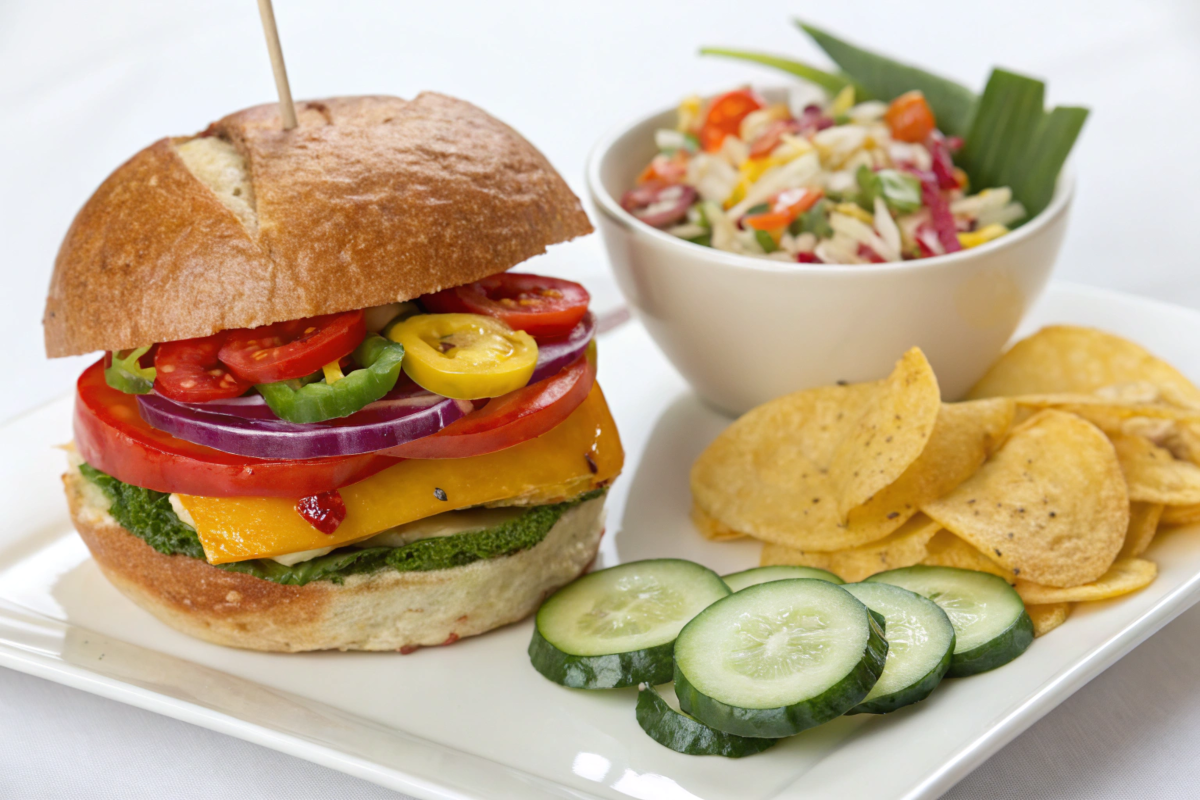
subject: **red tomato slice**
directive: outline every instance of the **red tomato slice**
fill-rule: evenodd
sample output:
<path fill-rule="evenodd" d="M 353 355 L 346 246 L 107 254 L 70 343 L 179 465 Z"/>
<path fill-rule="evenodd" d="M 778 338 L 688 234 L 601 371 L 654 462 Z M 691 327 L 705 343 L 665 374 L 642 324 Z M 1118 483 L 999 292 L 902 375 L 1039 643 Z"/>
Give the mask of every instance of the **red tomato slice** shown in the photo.
<path fill-rule="evenodd" d="M 220 362 L 218 355 L 225 340 L 225 333 L 220 333 L 207 337 L 158 344 L 154 361 L 157 374 L 154 387 L 157 392 L 170 399 L 182 402 L 200 402 L 237 397 L 246 392 L 252 384 L 240 379 Z"/>
<path fill-rule="evenodd" d="M 522 330 L 534 337 L 550 338 L 567 335 L 582 319 L 590 301 L 590 295 L 580 284 L 564 280 L 521 273 L 500 273 L 469 284 L 422 297 L 421 302 L 427 310 L 436 313 L 451 313 L 462 312 L 486 315 L 500 319 L 514 329 Z"/>
<path fill-rule="evenodd" d="M 552 429 L 568 417 L 587 397 L 595 380 L 595 367 L 585 355 L 551 377 L 489 401 L 485 405 L 432 435 L 403 444 L 383 452 L 396 457 L 427 459 L 462 458 L 495 452 L 536 437 Z"/>
<path fill-rule="evenodd" d="M 81 456 L 90 465 L 126 483 L 157 491 L 214 497 L 259 496 L 303 497 L 322 493 L 357 482 L 395 463 L 396 459 L 376 453 L 345 457 L 285 461 L 257 459 L 234 455 L 182 440 L 149 426 L 139 415 L 136 397 L 109 387 L 105 380 L 103 358 L 83 372 L 78 381 L 74 420 L 75 444 Z"/>
<path fill-rule="evenodd" d="M 228 331 L 226 340 L 219 353 L 219 358 L 235 375 L 252 384 L 274 382 L 298 378 L 314 373 L 325 365 L 349 355 L 364 339 L 366 333 L 363 310 L 359 310 L 277 323 L 257 328 Z"/>
<path fill-rule="evenodd" d="M 763 107 L 765 103 L 757 94 L 746 88 L 729 92 L 714 99 L 709 107 L 699 135 L 701 145 L 705 151 L 712 152 L 719 150 L 726 136 L 738 133 L 741 122 L 750 113 Z"/>

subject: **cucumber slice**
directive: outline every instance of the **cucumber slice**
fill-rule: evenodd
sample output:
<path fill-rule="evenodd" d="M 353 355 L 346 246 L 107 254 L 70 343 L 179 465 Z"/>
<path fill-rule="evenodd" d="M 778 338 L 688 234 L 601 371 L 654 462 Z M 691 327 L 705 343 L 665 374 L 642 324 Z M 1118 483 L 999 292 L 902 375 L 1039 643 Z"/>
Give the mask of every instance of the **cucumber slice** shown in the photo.
<path fill-rule="evenodd" d="M 772 581 L 797 578 L 809 578 L 822 580 L 839 585 L 844 584 L 843 580 L 833 573 L 819 568 L 800 566 L 777 565 L 754 568 L 723 576 L 725 582 L 734 593 L 750 586 Z"/>
<path fill-rule="evenodd" d="M 559 590 L 543 603 L 537 614 L 535 629 L 528 651 L 534 667 L 550 680 L 572 688 L 603 689 L 631 686 L 641 683 L 660 684 L 672 680 L 674 640 L 683 626 L 705 607 L 731 593 L 723 581 L 713 571 L 692 562 L 676 559 L 657 559 L 629 563 L 587 574 Z"/>
<path fill-rule="evenodd" d="M 642 729 L 659 744 L 677 752 L 690 755 L 716 755 L 732 758 L 737 758 L 761 752 L 777 743 L 777 739 L 756 738 L 739 736 L 718 731 L 671 707 L 653 686 L 641 683 L 636 709 L 636 718 Z"/>
<path fill-rule="evenodd" d="M 897 586 L 879 582 L 851 584 L 843 587 L 872 610 L 884 615 L 887 625 L 885 634 L 889 645 L 884 671 L 865 699 L 848 713 L 887 713 L 922 700 L 931 694 L 949 669 L 955 645 L 955 631 L 946 613 L 933 601 Z"/>
<path fill-rule="evenodd" d="M 838 717 L 862 701 L 883 671 L 888 646 L 876 621 L 863 604 L 839 586 L 815 579 L 790 579 L 755 585 L 712 604 L 684 627 L 675 643 L 675 689 L 682 710 L 709 726 L 723 732 L 754 738 L 782 738 Z"/>
<path fill-rule="evenodd" d="M 946 613 L 955 630 L 956 642 L 948 677 L 965 677 L 993 669 L 1011 661 L 1023 653 L 1033 640 L 1033 626 L 1019 595 L 1006 581 L 992 574 L 950 567 L 932 566 L 913 566 L 884 572 L 869 577 L 867 581 L 896 585 L 921 595 L 937 603 Z"/>

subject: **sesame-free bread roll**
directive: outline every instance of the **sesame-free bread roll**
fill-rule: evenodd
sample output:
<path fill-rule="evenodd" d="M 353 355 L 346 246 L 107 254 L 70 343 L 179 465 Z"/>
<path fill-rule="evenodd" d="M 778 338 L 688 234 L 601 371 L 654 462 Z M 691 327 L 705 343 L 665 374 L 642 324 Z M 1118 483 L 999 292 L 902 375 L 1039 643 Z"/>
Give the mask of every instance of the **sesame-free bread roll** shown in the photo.
<path fill-rule="evenodd" d="M 426 92 L 411 101 L 385 96 L 341 97 L 298 104 L 299 128 L 283 131 L 276 104 L 251 107 L 220 120 L 196 137 L 162 139 L 142 150 L 108 177 L 76 216 L 57 256 L 44 318 L 45 346 L 50 357 L 129 348 L 404 300 L 501 272 L 559 243 L 593 231 L 579 201 L 544 156 L 514 130 L 466 101 Z"/>

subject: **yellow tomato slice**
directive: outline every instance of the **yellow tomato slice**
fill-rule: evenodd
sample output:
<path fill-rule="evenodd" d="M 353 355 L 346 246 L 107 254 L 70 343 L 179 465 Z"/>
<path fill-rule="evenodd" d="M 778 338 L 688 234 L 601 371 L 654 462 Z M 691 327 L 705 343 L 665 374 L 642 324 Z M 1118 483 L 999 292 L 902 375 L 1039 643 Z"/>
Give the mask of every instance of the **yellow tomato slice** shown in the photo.
<path fill-rule="evenodd" d="M 525 386 L 532 375 L 538 356 L 537 344 L 526 332 L 514 330 L 497 318 L 465 313 L 415 315 L 395 325 L 387 332 L 389 337 L 405 347 L 403 369 L 413 381 L 431 392 L 456 399 L 480 399 L 500 396 Z"/>

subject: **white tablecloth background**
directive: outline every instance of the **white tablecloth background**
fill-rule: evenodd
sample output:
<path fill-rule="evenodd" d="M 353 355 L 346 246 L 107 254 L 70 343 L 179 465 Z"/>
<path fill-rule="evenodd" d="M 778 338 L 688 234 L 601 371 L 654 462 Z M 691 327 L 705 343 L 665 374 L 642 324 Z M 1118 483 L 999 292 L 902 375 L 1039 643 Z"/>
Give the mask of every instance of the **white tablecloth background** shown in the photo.
<path fill-rule="evenodd" d="M 513 125 L 539 146 L 581 195 L 585 153 L 603 130 L 683 96 L 748 80 L 777 81 L 770 72 L 694 56 L 699 44 L 725 44 L 821 58 L 787 20 L 794 14 L 978 86 L 995 63 L 1048 78 L 1050 102 L 1088 105 L 1094 110 L 1074 158 L 1080 188 L 1058 275 L 1200 308 L 1200 4 L 1194 0 L 945 2 L 677 2 L 309 2 L 278 0 L 276 10 L 297 98 L 373 92 L 410 96 L 426 88 L 470 99 Z M 87 359 L 44 360 L 38 323 L 57 245 L 77 208 L 113 167 L 158 136 L 196 131 L 230 110 L 273 99 L 273 85 L 255 7 L 251 0 L 109 0 L 105 2 L 0 0 L 0 244 L 3 248 L 0 330 L 7 388 L 0 395 L 0 421 L 66 392 Z M 0 668 L 0 797 L 337 797 L 346 800 L 399 795 L 289 756 Z M 1194 798 L 1200 789 L 1200 608 L 1184 615 L 1005 748 L 947 795 L 953 798 Z M 607 269 L 599 242 L 595 237 L 559 249 L 545 261 L 550 271 L 597 275 Z"/>

